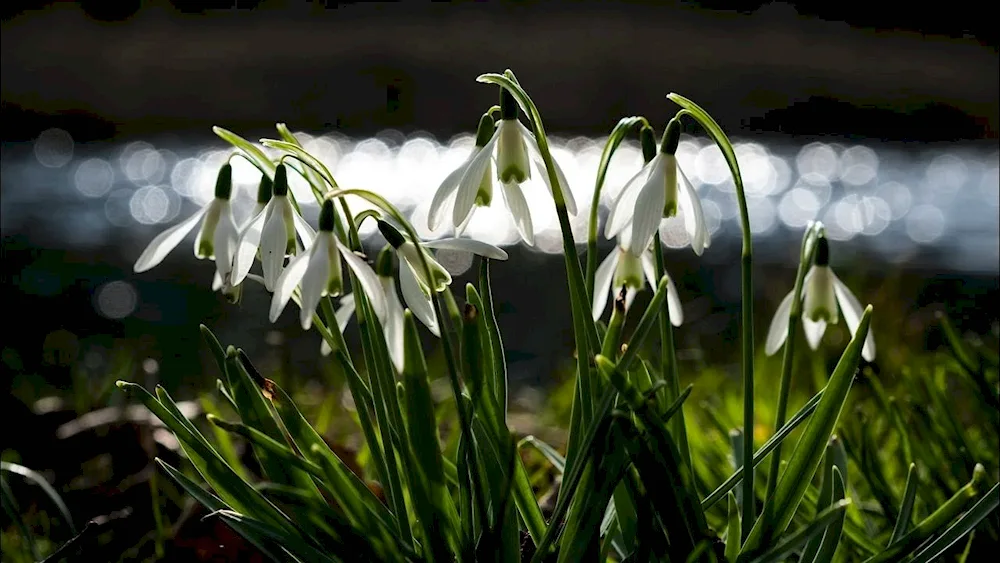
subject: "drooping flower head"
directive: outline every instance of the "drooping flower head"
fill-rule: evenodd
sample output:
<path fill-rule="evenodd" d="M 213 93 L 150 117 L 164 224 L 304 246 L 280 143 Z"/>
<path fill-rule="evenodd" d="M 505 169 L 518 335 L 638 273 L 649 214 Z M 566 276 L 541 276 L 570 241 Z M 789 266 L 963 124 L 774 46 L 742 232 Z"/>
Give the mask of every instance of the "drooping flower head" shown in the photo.
<path fill-rule="evenodd" d="M 624 306 L 629 309 L 637 293 L 648 285 L 655 289 L 658 283 L 655 271 L 655 260 L 652 247 L 648 247 L 639 257 L 628 250 L 627 234 L 621 233 L 618 238 L 615 247 L 596 269 L 594 280 L 592 312 L 595 321 L 602 316 L 610 294 L 613 301 L 624 287 L 625 291 Z M 675 326 L 680 326 L 683 321 L 683 311 L 673 279 L 668 274 L 667 293 L 670 321 Z"/>
<path fill-rule="evenodd" d="M 216 275 L 223 280 L 230 276 L 238 235 L 230 203 L 232 192 L 232 166 L 227 163 L 220 168 L 216 183 L 214 198 L 193 215 L 180 223 L 166 230 L 152 240 L 132 267 L 137 274 L 157 266 L 201 221 L 201 226 L 195 239 L 194 248 L 195 256 L 200 259 L 213 259 L 216 264 Z"/>
<path fill-rule="evenodd" d="M 808 344 L 814 351 L 818 346 L 828 325 L 837 324 L 842 313 L 852 335 L 858 328 L 864 309 L 851 291 L 835 274 L 829 265 L 830 253 L 828 238 L 820 235 L 816 240 L 816 245 L 813 262 L 803 281 L 802 294 L 802 322 Z M 765 351 L 768 355 L 772 355 L 778 351 L 786 340 L 792 308 L 794 293 L 794 289 L 780 303 L 771 322 L 767 335 Z M 868 361 L 874 361 L 876 352 L 872 331 L 868 331 L 862 350 L 862 357 Z"/>
<path fill-rule="evenodd" d="M 342 255 L 355 275 L 361 287 L 370 300 L 377 316 L 384 318 L 386 306 L 379 282 L 374 272 L 368 264 L 339 241 L 334 234 L 335 215 L 333 201 L 328 199 L 324 201 L 320 211 L 319 231 L 306 251 L 295 256 L 275 281 L 269 317 L 273 323 L 279 317 L 296 287 L 300 288 L 301 299 L 300 320 L 303 329 L 311 328 L 313 314 L 321 298 L 328 295 L 335 297 L 343 294 L 344 286 L 340 260 Z"/>
<path fill-rule="evenodd" d="M 275 169 L 272 189 L 273 195 L 260 212 L 249 221 L 240 236 L 232 270 L 232 285 L 240 284 L 248 273 L 259 250 L 265 286 L 269 291 L 273 291 L 275 284 L 283 269 L 286 256 L 294 254 L 299 250 L 296 234 L 302 239 L 302 246 L 308 246 L 315 235 L 314 231 L 296 211 L 289 198 L 286 166 L 280 163 Z"/>
<path fill-rule="evenodd" d="M 493 180 L 499 180 L 504 201 L 519 234 L 526 244 L 534 245 L 534 228 L 522 185 L 530 179 L 532 162 L 551 192 L 553 190 L 535 137 L 518 119 L 518 105 L 512 94 L 501 87 L 500 104 L 500 122 L 494 126 L 493 119 L 488 113 L 481 118 L 477 132 L 476 146 L 467 161 L 446 177 L 435 194 L 428 213 L 428 227 L 434 231 L 451 211 L 451 223 L 457 234 L 461 234 L 477 208 L 493 204 Z M 553 159 L 560 190 L 568 212 L 575 215 L 577 207 L 564 173 Z M 495 175 L 492 169 L 495 163 Z"/>
<path fill-rule="evenodd" d="M 449 238 L 419 243 L 409 240 L 393 226 L 380 219 L 377 226 L 399 258 L 399 284 L 404 303 L 423 324 L 436 336 L 440 335 L 438 319 L 433 305 L 434 293 L 446 290 L 452 279 L 450 274 L 425 248 L 469 252 L 493 259 L 506 260 L 508 256 L 506 252 L 490 244 L 470 239 Z M 430 275 L 424 270 L 421 255 L 427 263 Z"/>
<path fill-rule="evenodd" d="M 668 124 L 661 141 L 658 153 L 634 176 L 628 181 L 611 206 L 611 211 L 606 225 L 605 236 L 611 238 L 627 230 L 630 243 L 628 250 L 636 256 L 641 255 L 649 246 L 662 219 L 673 217 L 679 214 L 683 218 L 685 229 L 690 238 L 692 248 L 699 257 L 710 244 L 710 236 L 700 201 L 693 187 L 679 166 L 675 155 L 681 132 L 679 119 L 674 118 Z M 641 134 L 652 135 L 652 129 L 643 128 Z"/>

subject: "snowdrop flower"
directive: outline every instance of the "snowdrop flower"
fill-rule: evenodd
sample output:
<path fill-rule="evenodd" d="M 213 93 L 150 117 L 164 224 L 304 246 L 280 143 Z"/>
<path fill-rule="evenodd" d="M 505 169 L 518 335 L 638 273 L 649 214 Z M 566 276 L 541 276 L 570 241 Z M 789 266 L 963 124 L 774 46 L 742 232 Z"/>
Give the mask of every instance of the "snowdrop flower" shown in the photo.
<path fill-rule="evenodd" d="M 857 329 L 864 310 L 861 304 L 851 291 L 834 273 L 829 265 L 829 242 L 825 237 L 819 237 L 816 242 L 814 262 L 803 281 L 802 294 L 803 305 L 802 320 L 808 344 L 815 351 L 828 325 L 837 324 L 839 320 L 838 308 L 842 313 L 852 335 Z M 766 354 L 772 355 L 780 349 L 786 340 L 793 298 L 794 289 L 780 303 L 770 325 L 766 341 Z M 862 357 L 871 363 L 875 358 L 876 351 L 872 332 L 868 331 L 862 350 Z"/>
<path fill-rule="evenodd" d="M 445 290 L 452 280 L 451 274 L 422 247 L 471 252 L 491 259 L 506 260 L 509 255 L 501 249 L 486 243 L 469 239 L 450 238 L 416 244 L 408 240 L 396 229 L 385 221 L 379 220 L 378 227 L 387 241 L 395 250 L 400 262 L 399 273 L 399 284 L 404 303 L 423 324 L 436 336 L 440 336 L 439 324 L 433 305 L 433 294 Z M 421 253 L 427 262 L 430 270 L 430 279 L 424 270 L 420 259 Z M 397 333 L 402 336 L 401 326 Z"/>
<path fill-rule="evenodd" d="M 337 239 L 334 233 L 334 201 L 327 199 L 322 205 L 319 222 L 320 230 L 312 241 L 308 250 L 297 255 L 281 273 L 273 285 L 274 289 L 269 315 L 271 322 L 275 322 L 282 312 L 296 287 L 300 287 L 300 321 L 304 330 L 311 327 L 313 314 L 321 298 L 328 295 L 336 297 L 342 294 L 344 285 L 340 258 L 343 257 L 356 276 L 362 291 L 367 295 L 377 316 L 385 318 L 386 305 L 377 276 L 368 264 Z"/>
<path fill-rule="evenodd" d="M 506 89 L 501 89 L 500 111 L 501 119 L 494 132 L 493 119 L 489 114 L 483 116 L 478 127 L 476 146 L 465 163 L 446 177 L 435 194 L 428 213 L 428 228 L 435 230 L 450 212 L 452 225 L 457 235 L 462 233 L 477 208 L 492 205 L 494 178 L 499 180 L 504 201 L 522 240 L 530 246 L 534 244 L 534 230 L 528 205 L 522 190 L 522 184 L 531 178 L 531 162 L 551 192 L 553 190 L 535 137 L 518 119 L 518 104 Z M 577 207 L 564 173 L 553 160 L 561 191 L 568 213 L 576 215 Z M 495 162 L 495 176 L 492 169 Z"/>
<path fill-rule="evenodd" d="M 655 263 L 652 247 L 648 248 L 638 257 L 627 250 L 629 245 L 625 235 L 620 234 L 615 247 L 598 267 L 595 273 L 593 293 L 593 320 L 601 318 L 610 294 L 613 300 L 622 287 L 626 287 L 625 302 L 626 310 L 630 307 L 637 293 L 648 283 L 653 289 L 659 284 L 655 272 Z M 669 304 L 669 314 L 671 322 L 674 326 L 680 326 L 683 321 L 683 311 L 673 280 L 668 274 L 666 298 Z"/>
<path fill-rule="evenodd" d="M 315 235 L 314 231 L 295 210 L 288 196 L 287 171 L 285 165 L 279 164 L 276 168 L 273 181 L 273 195 L 261 211 L 256 214 L 246 225 L 240 236 L 232 269 L 232 286 L 241 283 L 248 273 L 259 248 L 265 286 L 268 291 L 273 291 L 278 278 L 282 272 L 286 255 L 295 254 L 299 249 L 295 233 L 302 239 L 303 246 L 308 246 Z"/>
<path fill-rule="evenodd" d="M 678 165 L 675 154 L 679 142 L 680 122 L 675 118 L 670 121 L 662 138 L 658 154 L 628 181 L 611 206 L 611 211 L 606 225 L 605 236 L 611 238 L 624 231 L 628 232 L 631 243 L 627 249 L 634 255 L 639 256 L 648 248 L 662 219 L 672 217 L 680 213 L 695 253 L 700 256 L 710 244 L 710 236 L 700 201 L 692 185 Z M 651 130 L 643 129 L 643 133 L 652 135 Z M 678 177 L 682 180 L 678 187 Z"/>
<path fill-rule="evenodd" d="M 193 215 L 154 238 L 136 261 L 133 268 L 136 273 L 144 272 L 158 265 L 186 236 L 201 221 L 201 227 L 195 240 L 194 251 L 197 258 L 202 259 L 208 258 L 216 261 L 216 275 L 221 279 L 229 278 L 231 272 L 233 256 L 237 246 L 237 229 L 233 218 L 230 200 L 232 189 L 232 167 L 227 163 L 219 170 L 215 190 L 215 197 Z"/>
<path fill-rule="evenodd" d="M 264 209 L 272 196 L 272 181 L 270 177 L 263 173 L 259 184 L 255 206 L 250 214 L 239 228 L 239 236 L 243 235 L 251 224 L 253 219 Z M 242 296 L 242 283 L 234 285 L 231 283 L 232 279 L 224 280 L 218 269 L 213 277 L 212 291 L 221 291 L 230 303 L 239 303 Z M 263 278 L 259 278 L 262 285 L 263 285 Z"/>

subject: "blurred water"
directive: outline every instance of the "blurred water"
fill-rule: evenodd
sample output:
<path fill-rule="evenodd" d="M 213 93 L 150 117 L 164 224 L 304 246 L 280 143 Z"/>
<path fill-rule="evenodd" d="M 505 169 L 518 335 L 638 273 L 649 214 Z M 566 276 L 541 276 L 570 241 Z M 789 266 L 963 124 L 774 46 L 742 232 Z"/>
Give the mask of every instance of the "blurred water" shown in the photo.
<path fill-rule="evenodd" d="M 771 250 L 786 258 L 788 241 L 796 241 L 808 220 L 822 219 L 830 237 L 879 256 L 889 263 L 903 263 L 928 248 L 940 263 L 930 265 L 947 271 L 994 274 L 1000 271 L 1000 234 L 997 215 L 1000 210 L 1000 156 L 995 147 L 946 145 L 926 146 L 831 142 L 796 143 L 736 139 L 735 146 L 745 181 L 755 242 L 764 259 Z M 67 132 L 51 128 L 30 144 L 5 146 L 0 162 L 3 180 L 0 233 L 6 236 L 29 229 L 77 250 L 110 245 L 123 229 L 143 241 L 211 199 L 216 173 L 233 152 L 222 142 L 195 144 L 153 139 L 114 144 L 76 144 Z M 443 178 L 466 159 L 474 141 L 468 134 L 440 142 L 427 134 L 404 135 L 390 129 L 371 139 L 355 140 L 337 134 L 317 136 L 298 134 L 307 149 L 325 162 L 342 187 L 363 187 L 379 192 L 411 216 L 420 234 L 429 237 L 441 236 L 426 229 L 427 204 Z M 720 151 L 705 138 L 684 137 L 677 152 L 680 164 L 701 195 L 714 238 L 738 237 L 738 214 L 732 181 Z M 553 154 L 562 166 L 581 210 L 572 223 L 580 242 L 584 241 L 593 183 L 604 139 L 553 137 Z M 525 192 L 533 214 L 538 250 L 551 253 L 561 252 L 556 216 L 540 179 L 534 177 Z M 469 235 L 499 245 L 511 245 L 518 240 L 512 223 L 500 205 L 477 212 L 467 231 Z M 641 165 L 641 153 L 635 143 L 625 142 L 612 161 L 602 202 L 605 207 Z M 238 220 L 249 213 L 261 173 L 244 159 L 234 158 L 234 205 Z M 305 181 L 291 173 L 291 189 L 305 205 L 306 218 L 314 219 L 316 207 Z M 688 242 L 680 223 L 667 222 L 661 230 L 667 246 L 682 247 Z M 362 236 L 375 235 L 374 222 L 365 222 Z M 355 197 L 351 209 L 360 210 L 370 206 Z"/>

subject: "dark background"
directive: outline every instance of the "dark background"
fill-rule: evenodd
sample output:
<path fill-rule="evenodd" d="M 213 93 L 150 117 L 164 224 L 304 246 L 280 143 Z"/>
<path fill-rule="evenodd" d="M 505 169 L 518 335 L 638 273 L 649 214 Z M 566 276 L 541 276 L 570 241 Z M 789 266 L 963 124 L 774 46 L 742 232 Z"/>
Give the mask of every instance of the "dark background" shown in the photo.
<path fill-rule="evenodd" d="M 700 102 L 730 131 L 921 141 L 996 139 L 998 130 L 998 33 L 991 3 L 960 0 L 943 3 L 844 1 L 575 2 L 333 3 L 294 1 L 243 1 L 49 2 L 20 0 L 3 3 L 2 46 L 3 140 L 29 140 L 51 125 L 66 129 L 78 140 L 113 138 L 161 131 L 205 133 L 213 123 L 248 132 L 269 129 L 278 119 L 305 130 L 345 129 L 361 137 L 389 127 L 409 132 L 420 128 L 440 136 L 471 129 L 484 104 L 483 88 L 472 79 L 481 72 L 513 67 L 544 112 L 548 129 L 563 133 L 602 134 L 623 114 L 641 112 L 657 122 L 670 116 L 663 94 L 674 90 Z"/>

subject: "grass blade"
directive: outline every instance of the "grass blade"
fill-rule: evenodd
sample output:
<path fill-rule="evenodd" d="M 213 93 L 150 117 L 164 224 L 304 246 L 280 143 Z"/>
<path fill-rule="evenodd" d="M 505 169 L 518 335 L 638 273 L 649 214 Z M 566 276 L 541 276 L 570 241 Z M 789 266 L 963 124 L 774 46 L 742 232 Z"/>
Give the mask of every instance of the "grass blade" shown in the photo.
<path fill-rule="evenodd" d="M 983 520 L 1000 505 L 1000 483 L 993 486 L 973 507 L 935 540 L 918 553 L 910 563 L 929 563 L 934 560 L 950 547 L 969 533 Z"/>
<path fill-rule="evenodd" d="M 861 357 L 861 352 L 871 321 L 872 308 L 870 304 L 865 310 L 857 330 L 838 363 L 809 424 L 796 446 L 773 496 L 765 502 L 774 506 L 764 509 L 765 518 L 761 518 L 755 523 L 743 549 L 744 553 L 754 551 L 770 543 L 787 528 L 797 509 L 813 475 L 821 462 L 825 447 L 832 435 L 852 385 Z"/>
<path fill-rule="evenodd" d="M 887 546 L 891 546 L 906 534 L 912 520 L 912 515 L 915 502 L 918 480 L 916 473 L 916 465 L 912 463 L 909 466 L 903 498 L 898 517 L 891 536 Z"/>

